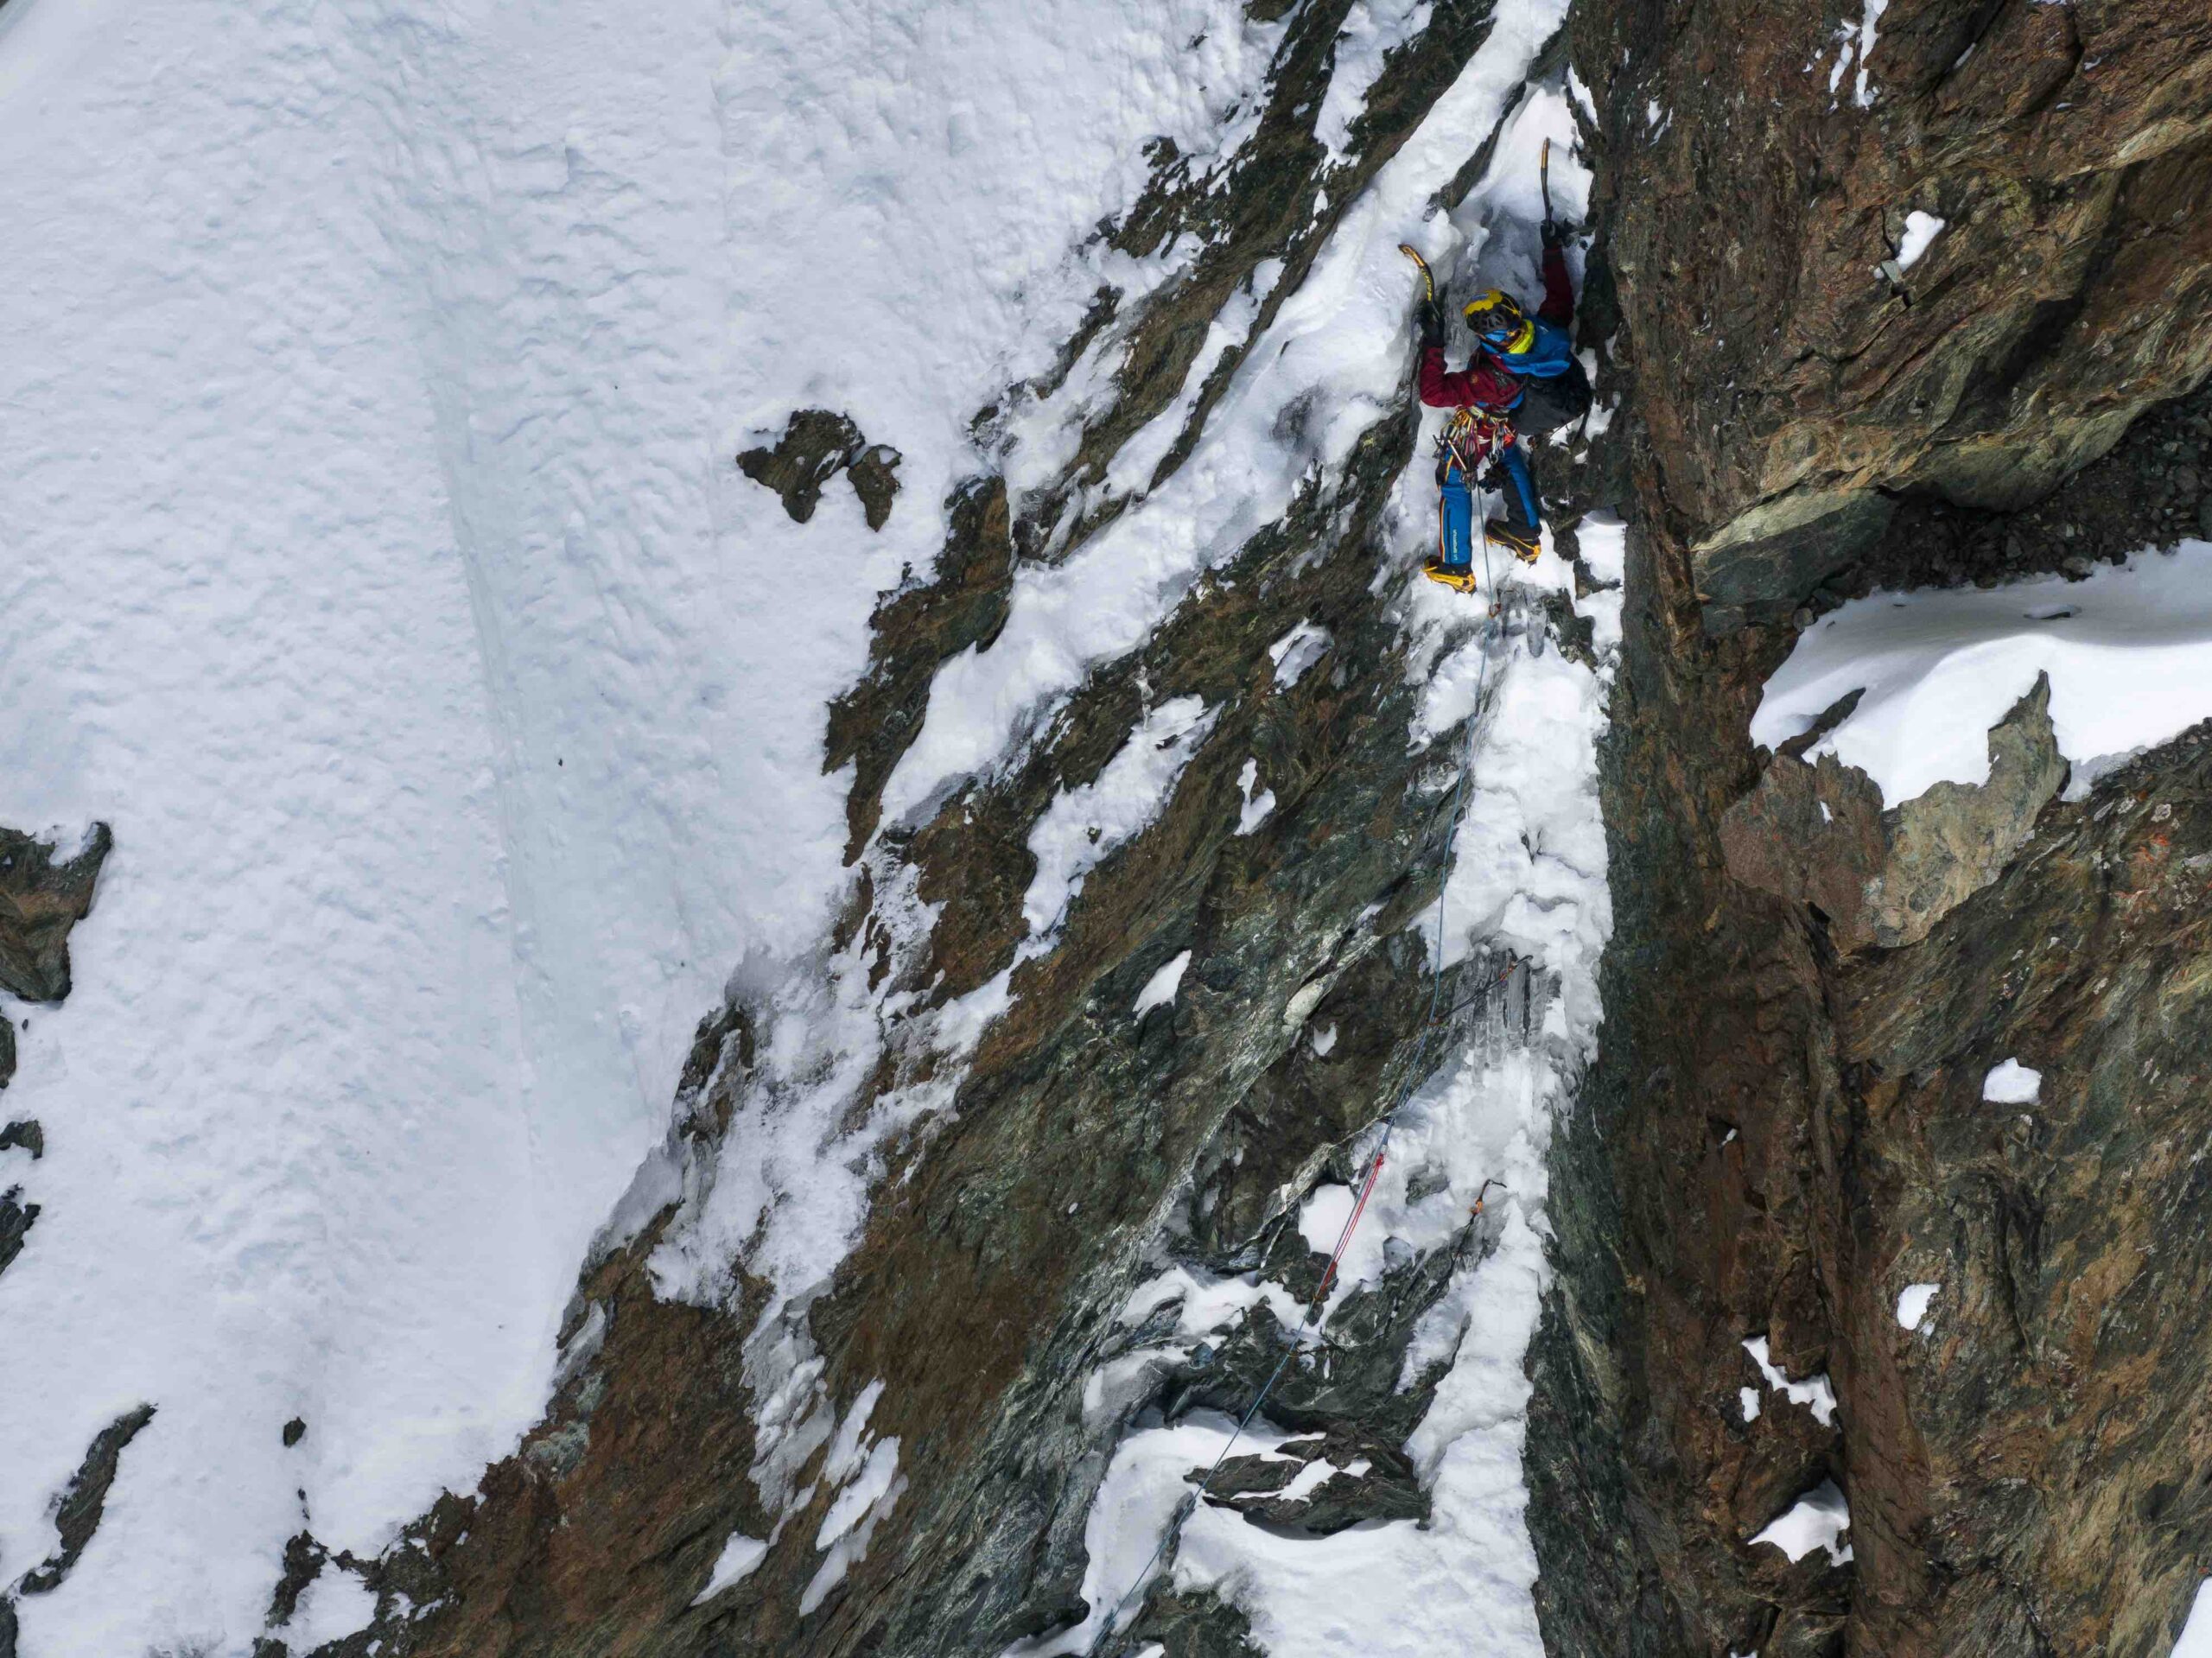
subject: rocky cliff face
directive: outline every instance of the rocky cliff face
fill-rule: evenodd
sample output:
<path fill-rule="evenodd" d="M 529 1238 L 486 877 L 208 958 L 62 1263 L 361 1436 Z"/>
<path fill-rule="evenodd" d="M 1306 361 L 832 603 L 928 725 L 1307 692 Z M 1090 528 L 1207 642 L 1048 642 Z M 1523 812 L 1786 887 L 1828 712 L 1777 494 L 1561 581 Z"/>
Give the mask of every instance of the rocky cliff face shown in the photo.
<path fill-rule="evenodd" d="M 1749 715 L 1796 632 L 1851 593 L 2066 569 L 2196 531 L 2204 519 L 2205 352 L 2208 20 L 2195 7 L 1929 3 L 1843 17 L 1816 8 L 1583 8 L 1575 54 L 1605 112 L 1607 232 L 1638 417 L 1632 465 L 1640 512 L 1606 799 L 1617 914 L 1594 1110 L 1561 1147 L 1561 1285 L 1537 1359 L 1539 1441 L 1530 1458 L 1554 1651 L 2164 1654 L 2204 1567 L 2200 1445 L 2208 1429 L 2198 1154 L 2206 1127 L 2187 1078 L 2203 1070 L 2202 734 L 2152 752 L 2067 803 L 2037 696 L 1991 735 L 1992 781 L 1885 812 L 1862 775 L 1751 747 Z M 1747 1540 L 1824 1479 L 1848 1500 L 1850 1560 L 1815 1548 L 1796 1562 Z M 1772 1389 L 1745 1343 L 1759 1337 L 1785 1377 L 1832 1382 L 1832 1418 Z M 1983 1077 L 2007 1058 L 2044 1072 L 2032 1102 L 1985 1101 Z M 1946 221 L 1911 267 L 1882 274 L 1913 211 Z M 1901 1294 L 1938 1285 L 1916 1330 L 1900 1320 Z"/>
<path fill-rule="evenodd" d="M 1560 966 L 1485 934 L 1440 981 L 1445 1041 L 1475 1066 L 1526 1064 L 1549 1093 L 1549 1280 L 1524 1453 L 1541 1642 L 1553 1654 L 2162 1652 L 2202 1568 L 2206 1251 L 2196 1245 L 2206 1019 L 2200 914 L 2212 832 L 2199 738 L 2145 756 L 2070 802 L 2040 695 L 1993 733 L 1993 781 L 1895 810 L 1846 767 L 1751 748 L 1751 708 L 1799 627 L 1876 581 L 1961 582 L 2120 552 L 2200 522 L 2212 266 L 2200 211 L 2212 176 L 2212 35 L 2188 6 L 1897 0 L 1885 10 L 1583 0 L 1565 35 L 1512 63 L 1514 86 L 1576 67 L 1599 170 L 1580 334 L 1621 412 L 1553 481 L 1560 519 L 1609 501 L 1630 517 L 1623 642 L 1600 635 L 1611 571 L 1442 635 L 1408 626 L 1377 566 L 1417 430 L 1409 400 L 1368 409 L 1341 467 L 1313 474 L 998 765 L 924 802 L 886 800 L 946 663 L 1001 640 L 1020 575 L 1065 563 L 1135 507 L 1116 464 L 1158 486 L 1190 465 L 1249 348 L 1297 297 L 1353 204 L 1503 26 L 1488 7 L 1443 4 L 1384 63 L 1341 148 L 1315 130 L 1351 5 L 1251 6 L 1283 31 L 1274 79 L 1238 165 L 1212 171 L 1164 148 L 1139 208 L 1100 234 L 1134 258 L 1193 237 L 1205 252 L 1154 292 L 1104 291 L 1054 373 L 975 416 L 986 441 L 1118 351 L 1068 453 L 1017 487 L 988 469 L 957 492 L 938 568 L 883 600 L 870 670 L 827 715 L 826 764 L 849 766 L 853 897 L 806 1006 L 745 992 L 702 1023 L 668 1154 L 583 1276 L 551 1411 L 522 1448 L 372 1561 L 295 1540 L 271 1629 L 321 1572 L 357 1572 L 378 1591 L 379 1619 L 346 1654 L 998 1653 L 1021 1642 L 1182 1655 L 1275 1649 L 1232 1595 L 1153 1584 L 1106 1629 L 1090 1521 L 1121 1445 L 1248 1401 L 1322 1271 L 1300 1205 L 1359 1169 L 1378 1115 L 1428 1072 L 1430 950 L 1407 925 L 1438 897 L 1463 738 L 1498 715 L 1496 683 L 1433 730 L 1427 688 L 1454 664 L 1562 664 L 1612 696 L 1603 801 L 1615 917 L 1598 1068 L 1584 1086 Z M 1436 1461 L 1414 1453 L 1466 1335 L 1432 1339 L 1510 1223 L 1441 1159 L 1408 1176 L 1406 1198 L 1453 1211 L 1449 1232 L 1389 1253 L 1270 1401 L 1270 1442 L 1225 1464 L 1209 1505 L 1272 1539 L 1436 1517 Z M 792 1287 L 742 1251 L 709 1298 L 668 1292 L 696 1221 L 807 1090 L 834 1085 L 867 1223 L 831 1282 Z M 781 440 L 738 459 L 801 522 L 844 471 L 875 526 L 902 510 L 896 435 L 798 409 Z M 1127 835 L 1093 823 L 1078 902 L 1029 914 L 1041 823 L 1147 751 L 1168 772 L 1159 814 Z M 1750 1538 L 1824 1481 L 1850 1506 L 1849 1547 L 1787 1557 Z M 791 1052 L 793 1027 L 852 1006 L 880 1022 L 874 1057 Z M 1497 123 L 1469 139 L 1428 200 L 1455 213 L 1484 175 Z M 2031 1104 L 1985 1102 L 1984 1074 L 2009 1057 L 2044 1072 Z M 1277 412 L 1286 445 L 1338 414 L 1303 400 Z M 1209 1321 L 1195 1288 L 1236 1281 L 1251 1295 Z M 1915 1330 L 1896 1311 L 1913 1284 L 1939 1286 Z"/>

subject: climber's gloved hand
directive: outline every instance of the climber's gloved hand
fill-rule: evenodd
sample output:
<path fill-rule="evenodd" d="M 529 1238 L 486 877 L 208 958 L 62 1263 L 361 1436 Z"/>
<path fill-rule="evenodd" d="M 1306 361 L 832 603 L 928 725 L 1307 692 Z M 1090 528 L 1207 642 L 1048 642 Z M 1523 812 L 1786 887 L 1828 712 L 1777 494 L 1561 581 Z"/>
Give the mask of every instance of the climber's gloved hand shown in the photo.
<path fill-rule="evenodd" d="M 1567 238 L 1567 227 L 1559 221 L 1548 218 L 1541 224 L 1541 235 L 1543 246 L 1547 249 L 1562 249 Z"/>
<path fill-rule="evenodd" d="M 1433 299 L 1422 300 L 1417 309 L 1416 321 L 1421 346 L 1426 349 L 1431 347 L 1442 348 L 1445 338 L 1445 327 L 1442 309 Z"/>

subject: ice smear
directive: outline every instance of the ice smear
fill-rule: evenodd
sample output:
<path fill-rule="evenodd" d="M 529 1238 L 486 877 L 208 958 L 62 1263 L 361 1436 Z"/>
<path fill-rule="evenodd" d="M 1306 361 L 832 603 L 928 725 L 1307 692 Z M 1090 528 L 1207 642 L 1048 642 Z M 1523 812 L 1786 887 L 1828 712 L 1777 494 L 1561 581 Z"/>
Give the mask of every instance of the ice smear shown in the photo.
<path fill-rule="evenodd" d="M 1916 1331 L 1925 1319 L 1931 1304 L 1941 1286 L 1934 1283 L 1920 1283 L 1909 1286 L 1900 1293 L 1895 1314 L 1898 1324 L 1908 1331 Z"/>
<path fill-rule="evenodd" d="M 1826 1551 L 1832 1565 L 1845 1565 L 1853 1558 L 1852 1546 L 1840 1540 L 1851 1523 L 1846 1496 L 1832 1480 L 1822 1480 L 1749 1540 L 1754 1545 L 1769 1544 L 1780 1548 L 1792 1563 L 1819 1549 Z"/>
<path fill-rule="evenodd" d="M 1823 1426 L 1832 1424 L 1838 1404 L 1829 1378 L 1824 1374 L 1815 1375 L 1802 1382 L 1793 1381 L 1770 1361 L 1769 1338 L 1763 1336 L 1744 1341 L 1743 1347 L 1753 1360 L 1768 1387 L 1784 1394 L 1792 1402 L 1808 1407 Z"/>
<path fill-rule="evenodd" d="M 766 1540 L 751 1538 L 741 1532 L 733 1532 L 718 1556 L 708 1582 L 690 1604 L 698 1606 L 747 1579 L 766 1557 L 769 1546 Z"/>
<path fill-rule="evenodd" d="M 1257 788 L 1258 764 L 1256 759 L 1248 759 L 1239 775 L 1239 788 L 1243 797 L 1236 833 L 1240 835 L 1249 835 L 1263 823 L 1275 806 L 1275 797 L 1271 790 Z"/>
<path fill-rule="evenodd" d="M 2022 1065 L 2016 1058 L 2008 1058 L 1989 1070 L 1983 1082 L 1981 1097 L 1984 1102 L 2007 1104 L 2033 1104 L 2038 1100 L 2042 1072 Z"/>
<path fill-rule="evenodd" d="M 1907 213 L 1905 226 L 1898 245 L 1897 262 L 1900 269 L 1910 269 L 1922 257 L 1936 237 L 1947 226 L 1944 219 L 1920 210 L 1914 210 Z"/>
<path fill-rule="evenodd" d="M 1761 1397 L 1758 1389 L 1748 1386 L 1738 1389 L 1739 1406 L 1742 1420 L 1747 1424 L 1756 1420 L 1761 1413 Z"/>
<path fill-rule="evenodd" d="M 1766 686 L 1751 728 L 1753 741 L 1771 747 L 1810 728 L 1820 715 L 1855 689 L 1866 691 L 1852 714 L 1808 752 L 1808 759 L 1828 753 L 1869 773 L 1890 807 L 1916 797 L 1941 780 L 1978 785 L 1988 778 L 1987 733 L 2045 673 L 2050 680 L 2050 711 L 2060 749 L 2073 765 L 2066 797 L 2082 799 L 2099 775 L 2212 715 L 2212 543 L 2189 538 L 2168 552 L 2142 550 L 2121 566 L 2099 566 L 2083 581 L 2047 576 L 1993 588 L 1880 594 L 1849 602 L 1804 633 Z"/>
<path fill-rule="evenodd" d="M 1332 639 L 1327 629 L 1310 621 L 1302 621 L 1269 646 L 1269 655 L 1274 664 L 1274 683 L 1280 689 L 1295 685 L 1330 649 Z"/>
<path fill-rule="evenodd" d="M 1140 993 L 1133 1007 L 1133 1016 L 1141 1019 L 1151 1009 L 1173 1003 L 1183 977 L 1191 962 L 1192 952 L 1186 949 L 1164 964 L 1149 977 Z"/>

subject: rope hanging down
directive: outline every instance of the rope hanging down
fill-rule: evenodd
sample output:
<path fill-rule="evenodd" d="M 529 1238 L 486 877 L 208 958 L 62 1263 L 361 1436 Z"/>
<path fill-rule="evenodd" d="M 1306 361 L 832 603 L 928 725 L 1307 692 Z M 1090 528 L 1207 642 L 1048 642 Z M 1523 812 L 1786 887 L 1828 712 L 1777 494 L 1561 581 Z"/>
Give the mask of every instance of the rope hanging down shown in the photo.
<path fill-rule="evenodd" d="M 1421 1067 L 1436 1026 L 1445 969 L 1446 897 L 1453 867 L 1453 850 L 1465 813 L 1467 778 L 1472 769 L 1487 682 L 1488 651 L 1478 651 L 1477 688 L 1468 722 L 1466 753 L 1455 788 L 1450 824 L 1439 849 L 1443 874 L 1438 894 L 1431 994 L 1411 1060 L 1397 1097 L 1381 1119 L 1382 1133 L 1366 1166 L 1357 1198 L 1294 1337 L 1256 1393 L 1198 1486 L 1179 1502 L 1149 1560 L 1109 1609 L 1090 1649 L 1095 1655 L 1115 1633 L 1122 1612 L 1147 1582 L 1179 1528 L 1211 1490 L 1230 1454 L 1259 1413 L 1293 1358 L 1306 1350 L 1306 1337 L 1316 1329 L 1322 1306 L 1382 1171 L 1396 1118 L 1427 1072 Z M 1472 1209 L 1478 1217 L 1490 1186 L 1503 1184 L 1486 1179 Z M 1487 537 L 1484 538 L 1484 581 L 1492 582 Z"/>

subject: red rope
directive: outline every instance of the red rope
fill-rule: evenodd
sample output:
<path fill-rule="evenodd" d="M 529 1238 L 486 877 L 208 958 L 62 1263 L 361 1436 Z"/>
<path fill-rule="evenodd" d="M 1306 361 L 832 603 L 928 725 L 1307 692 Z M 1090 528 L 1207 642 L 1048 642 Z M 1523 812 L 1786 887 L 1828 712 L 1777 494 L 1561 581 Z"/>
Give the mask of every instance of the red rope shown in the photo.
<path fill-rule="evenodd" d="M 1374 1188 L 1384 1160 L 1384 1151 L 1378 1147 L 1352 1211 L 1347 1220 L 1314 1298 L 1316 1306 L 1325 1296 Z"/>

